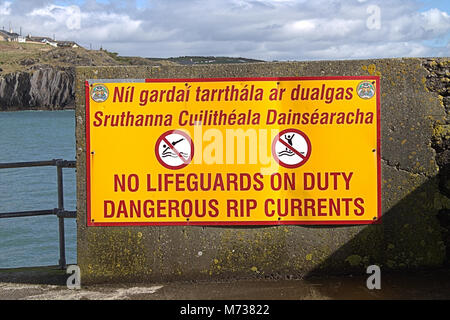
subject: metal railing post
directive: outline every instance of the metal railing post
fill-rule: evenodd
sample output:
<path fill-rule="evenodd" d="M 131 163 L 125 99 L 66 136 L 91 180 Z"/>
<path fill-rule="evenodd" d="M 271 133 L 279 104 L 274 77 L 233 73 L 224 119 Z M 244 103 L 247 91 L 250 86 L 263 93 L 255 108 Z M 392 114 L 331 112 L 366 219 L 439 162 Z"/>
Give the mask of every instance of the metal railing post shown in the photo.
<path fill-rule="evenodd" d="M 60 253 L 59 266 L 62 270 L 66 268 L 65 241 L 65 231 L 64 218 L 76 218 L 76 211 L 66 211 L 64 208 L 63 174 L 63 168 L 76 168 L 76 161 L 70 161 L 59 159 L 52 159 L 54 160 L 9 163 L 0 163 L 0 169 L 22 168 L 29 167 L 56 166 L 57 168 L 58 205 L 58 208 L 43 210 L 22 211 L 16 212 L 0 212 L 0 219 L 5 218 L 25 217 L 49 215 L 55 215 L 58 217 L 59 231 L 59 245 Z"/>
<path fill-rule="evenodd" d="M 59 229 L 59 247 L 60 253 L 59 266 L 62 270 L 66 268 L 65 247 L 65 238 L 64 221 L 64 217 L 58 215 Z M 58 197 L 58 211 L 63 213 L 64 209 L 64 203 L 63 180 L 63 173 L 61 163 L 62 160 L 56 160 L 57 172 Z"/>

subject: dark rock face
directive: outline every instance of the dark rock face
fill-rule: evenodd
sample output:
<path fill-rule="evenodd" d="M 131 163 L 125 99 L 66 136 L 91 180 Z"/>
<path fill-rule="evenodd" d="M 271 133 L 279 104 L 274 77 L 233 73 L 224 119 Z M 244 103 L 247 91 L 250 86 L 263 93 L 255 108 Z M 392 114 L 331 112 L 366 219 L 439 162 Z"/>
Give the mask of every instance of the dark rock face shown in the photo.
<path fill-rule="evenodd" d="M 426 80 L 426 85 L 429 91 L 437 93 L 441 104 L 444 108 L 446 113 L 445 123 L 439 123 L 435 125 L 432 145 L 436 152 L 436 161 L 442 172 L 442 171 L 446 171 L 446 175 L 450 178 L 450 95 L 450 65 L 448 59 L 443 58 L 441 59 L 429 59 L 424 62 L 424 66 L 428 71 L 429 73 Z M 447 196 L 450 196 L 450 189 L 448 188 L 443 190 Z"/>
<path fill-rule="evenodd" d="M 74 106 L 74 68 L 58 68 L 45 67 L 29 72 L 19 72 L 6 75 L 0 78 L 0 110 L 41 109 L 62 109 Z"/>
<path fill-rule="evenodd" d="M 429 73 L 426 80 L 426 84 L 429 91 L 436 93 L 440 102 L 446 113 L 445 122 L 436 124 L 434 128 L 434 134 L 432 142 L 432 146 L 436 152 L 436 162 L 440 169 L 438 174 L 440 192 L 447 197 L 450 197 L 450 64 L 448 59 L 445 58 L 441 59 L 429 59 L 423 63 Z M 446 264 L 450 266 L 450 208 L 442 208 L 439 212 L 437 216 L 442 227 L 444 240 L 446 245 Z"/>

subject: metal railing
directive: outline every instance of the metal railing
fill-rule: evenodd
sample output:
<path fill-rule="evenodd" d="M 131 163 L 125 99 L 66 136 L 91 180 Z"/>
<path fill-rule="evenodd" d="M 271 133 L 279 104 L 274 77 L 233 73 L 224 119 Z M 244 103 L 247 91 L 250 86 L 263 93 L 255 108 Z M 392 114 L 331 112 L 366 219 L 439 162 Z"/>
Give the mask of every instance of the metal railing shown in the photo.
<path fill-rule="evenodd" d="M 63 175 L 63 168 L 76 168 L 76 161 L 71 161 L 59 159 L 52 159 L 54 160 L 42 161 L 8 163 L 0 163 L 0 169 L 13 168 L 38 167 L 45 166 L 56 166 L 57 170 L 57 180 L 58 202 L 58 207 L 53 209 L 45 210 L 24 211 L 14 212 L 0 213 L 0 218 L 11 218 L 48 215 L 57 215 L 59 222 L 59 249 L 60 255 L 59 262 L 59 266 L 62 270 L 66 268 L 65 241 L 64 218 L 76 218 L 76 211 L 66 211 L 64 208 Z"/>

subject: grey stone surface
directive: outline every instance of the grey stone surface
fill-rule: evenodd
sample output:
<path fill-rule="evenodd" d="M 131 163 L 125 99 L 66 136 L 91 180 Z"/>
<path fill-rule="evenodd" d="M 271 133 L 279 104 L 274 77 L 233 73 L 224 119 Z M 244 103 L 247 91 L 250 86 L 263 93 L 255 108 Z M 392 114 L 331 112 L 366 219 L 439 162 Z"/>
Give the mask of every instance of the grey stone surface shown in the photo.
<path fill-rule="evenodd" d="M 81 288 L 77 290 L 66 288 L 67 275 L 64 270 L 59 270 L 55 267 L 37 267 L 39 268 L 0 269 L 0 300 L 189 300 L 195 301 L 204 300 L 234 300 L 238 303 L 243 300 L 348 300 L 424 299 L 428 300 L 443 299 L 450 300 L 450 270 L 446 269 L 431 270 L 414 272 L 382 272 L 381 290 L 370 290 L 366 288 L 367 275 L 357 275 L 308 277 L 301 279 L 256 279 L 224 281 L 181 281 L 169 282 L 163 281 L 143 283 L 109 284 L 102 284 L 86 285 L 81 282 Z M 171 305 L 170 309 L 161 308 L 169 319 L 175 318 L 186 304 L 182 301 L 177 305 Z M 215 314 L 220 316 L 220 311 Z"/>
<path fill-rule="evenodd" d="M 446 124 L 446 111 L 438 92 L 431 92 L 426 84 L 431 72 L 423 65 L 429 60 L 409 58 L 402 59 L 266 63 L 229 65 L 211 65 L 188 67 L 80 67 L 76 69 L 77 206 L 78 216 L 78 264 L 81 268 L 83 281 L 89 283 L 112 281 L 196 280 L 207 279 L 301 277 L 307 274 L 356 271 L 363 272 L 365 266 L 374 263 L 388 269 L 420 268 L 441 266 L 445 260 L 445 235 L 436 214 L 449 206 L 449 200 L 440 190 L 440 173 L 444 168 L 438 166 L 433 142 L 437 126 Z M 248 227 L 203 227 L 199 226 L 159 227 L 86 227 L 85 130 L 84 80 L 88 79 L 141 78 L 181 78 L 315 76 L 354 76 L 359 75 L 379 75 L 381 79 L 381 116 L 382 194 L 383 221 L 381 225 L 328 227 L 288 226 Z M 438 61 L 449 61 L 445 58 Z"/>

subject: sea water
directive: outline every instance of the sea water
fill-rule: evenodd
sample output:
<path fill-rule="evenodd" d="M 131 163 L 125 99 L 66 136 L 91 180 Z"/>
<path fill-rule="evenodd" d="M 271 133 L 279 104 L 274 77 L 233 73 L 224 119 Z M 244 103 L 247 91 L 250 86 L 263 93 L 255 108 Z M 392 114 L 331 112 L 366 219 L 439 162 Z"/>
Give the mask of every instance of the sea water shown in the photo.
<path fill-rule="evenodd" d="M 0 112 L 0 163 L 30 161 L 39 161 L 56 159 L 75 160 L 75 119 L 73 110 L 65 111 L 34 111 Z M 36 266 L 57 265 L 59 258 L 58 218 L 54 215 L 44 216 L 9 218 L 0 218 L 0 268 L 10 268 Z M 41 167 L 6 169 L 0 169 L 0 213 L 18 211 L 52 209 L 58 207 L 56 166 Z M 75 169 L 69 168 L 63 168 L 64 204 L 66 210 L 76 210 L 76 192 Z M 76 219 L 65 219 L 66 258 L 67 264 L 76 264 Z"/>

